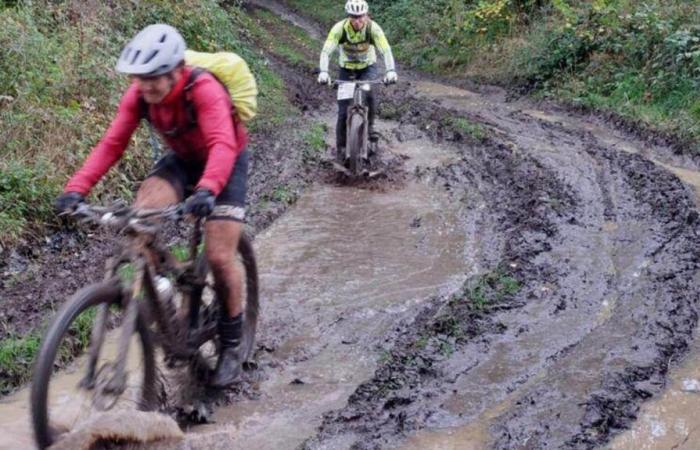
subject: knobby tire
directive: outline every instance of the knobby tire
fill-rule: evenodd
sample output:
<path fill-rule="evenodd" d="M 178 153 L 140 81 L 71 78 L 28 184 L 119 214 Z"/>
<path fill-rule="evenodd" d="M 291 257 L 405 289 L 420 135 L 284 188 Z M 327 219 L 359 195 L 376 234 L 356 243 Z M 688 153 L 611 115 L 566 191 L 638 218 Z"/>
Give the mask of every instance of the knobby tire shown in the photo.
<path fill-rule="evenodd" d="M 33 428 L 37 445 L 41 450 L 53 444 L 55 438 L 52 434 L 48 408 L 48 401 L 49 387 L 59 349 L 75 320 L 84 312 L 91 308 L 95 308 L 102 304 L 118 304 L 121 294 L 121 289 L 118 283 L 111 282 L 95 283 L 86 287 L 77 292 L 70 300 L 66 302 L 55 316 L 42 341 L 35 365 L 30 398 Z M 156 370 L 153 345 L 149 331 L 143 317 L 139 313 L 136 332 L 139 334 L 142 347 L 143 360 L 143 378 L 140 395 L 139 408 L 143 410 L 153 409 L 156 405 Z"/>
<path fill-rule="evenodd" d="M 364 119 L 360 114 L 354 113 L 350 117 L 348 125 L 347 143 L 350 157 L 349 166 L 350 172 L 354 175 L 359 175 L 362 169 L 362 149 L 364 137 Z"/>
<path fill-rule="evenodd" d="M 245 295 L 245 305 L 242 336 L 241 353 L 242 361 L 246 361 L 252 356 L 259 313 L 259 290 L 257 266 L 252 244 L 247 235 L 243 234 L 239 240 L 238 251 L 243 266 L 246 290 Z M 206 258 L 206 254 L 199 255 L 198 268 L 199 275 L 204 279 L 209 271 L 209 267 Z M 202 318 L 212 318 L 221 312 L 221 305 L 215 302 L 206 307 L 215 309 L 215 315 L 205 309 L 202 314 Z M 206 333 L 203 341 L 215 339 L 216 335 L 215 327 L 211 333 Z M 199 361 L 206 360 L 206 358 L 199 357 Z"/>

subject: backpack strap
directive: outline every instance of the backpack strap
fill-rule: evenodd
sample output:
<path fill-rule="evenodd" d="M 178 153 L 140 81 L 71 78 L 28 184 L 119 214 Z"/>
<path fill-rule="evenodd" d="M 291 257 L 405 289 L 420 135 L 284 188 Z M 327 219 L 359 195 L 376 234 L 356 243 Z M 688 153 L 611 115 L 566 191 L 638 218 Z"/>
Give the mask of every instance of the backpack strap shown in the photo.
<path fill-rule="evenodd" d="M 373 36 L 372 31 L 372 25 L 373 21 L 370 19 L 367 26 L 366 35 L 367 41 L 372 45 L 376 47 Z"/>
<path fill-rule="evenodd" d="M 197 126 L 197 122 L 196 111 L 192 100 L 191 91 L 197 78 L 202 74 L 207 72 L 207 70 L 203 68 L 194 66 L 190 73 L 189 77 L 184 87 L 184 106 L 188 121 L 188 128 L 193 128 Z"/>

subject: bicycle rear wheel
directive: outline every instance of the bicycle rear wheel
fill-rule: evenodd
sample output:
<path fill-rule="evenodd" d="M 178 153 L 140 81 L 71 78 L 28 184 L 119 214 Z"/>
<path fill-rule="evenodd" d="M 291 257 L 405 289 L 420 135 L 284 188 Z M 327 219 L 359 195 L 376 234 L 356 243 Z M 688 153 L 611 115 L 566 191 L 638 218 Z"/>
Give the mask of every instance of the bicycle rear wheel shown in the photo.
<path fill-rule="evenodd" d="M 118 400 L 124 400 L 130 408 L 135 403 L 140 410 L 150 410 L 156 406 L 156 372 L 153 347 L 148 329 L 140 313 L 138 317 L 136 332 L 140 335 L 141 359 L 132 364 L 141 367 L 141 376 L 128 376 L 128 389 L 112 396 L 116 396 L 107 408 L 99 404 L 105 379 L 109 376 L 110 364 L 105 343 L 101 342 L 100 348 L 102 355 L 89 388 L 72 388 L 71 374 L 59 384 L 54 368 L 66 365 L 74 357 L 82 352 L 94 319 L 102 307 L 107 320 L 101 326 L 114 325 L 120 318 L 109 310 L 112 305 L 119 305 L 121 294 L 120 284 L 113 282 L 104 282 L 88 286 L 79 291 L 63 305 L 53 320 L 42 341 L 35 365 L 30 397 L 32 419 L 36 442 L 40 450 L 50 446 L 61 431 L 67 431 L 93 410 L 111 409 Z M 52 381 L 56 381 L 55 392 L 52 392 Z M 86 411 L 86 400 L 92 404 Z"/>
<path fill-rule="evenodd" d="M 365 133 L 365 122 L 363 116 L 357 113 L 353 113 L 350 117 L 347 129 L 347 144 L 350 156 L 349 165 L 349 169 L 353 175 L 359 175 L 362 168 L 362 148 L 364 143 Z"/>
<path fill-rule="evenodd" d="M 259 303 L 258 280 L 257 266 L 252 244 L 246 235 L 242 235 L 239 244 L 238 249 L 242 265 L 245 271 L 245 312 L 243 330 L 242 351 L 243 361 L 247 361 L 252 356 L 259 314 Z"/>
<path fill-rule="evenodd" d="M 213 285 L 213 277 L 209 269 L 206 258 L 203 253 L 199 258 L 197 271 L 207 279 L 205 289 L 201 292 L 199 301 L 203 306 L 200 311 L 198 328 L 191 334 L 197 336 L 195 344 L 200 350 L 198 355 L 193 361 L 195 365 L 194 370 L 201 375 L 210 375 L 218 357 L 217 324 L 220 308 L 219 302 L 215 300 Z M 259 315 L 259 306 L 258 275 L 256 261 L 251 241 L 244 233 L 239 240 L 237 259 L 237 263 L 243 274 L 242 278 L 244 318 L 240 351 L 241 361 L 245 362 L 252 356 L 255 340 Z"/>

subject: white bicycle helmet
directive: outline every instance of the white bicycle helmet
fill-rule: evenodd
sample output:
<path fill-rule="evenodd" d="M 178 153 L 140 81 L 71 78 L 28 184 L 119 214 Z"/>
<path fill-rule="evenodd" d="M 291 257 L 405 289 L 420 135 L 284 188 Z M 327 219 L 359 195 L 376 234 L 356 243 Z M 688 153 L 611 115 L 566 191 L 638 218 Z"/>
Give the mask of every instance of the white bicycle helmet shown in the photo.
<path fill-rule="evenodd" d="M 155 76 L 170 72 L 183 61 L 186 47 L 184 39 L 174 27 L 164 24 L 153 24 L 144 28 L 129 42 L 123 50 L 116 65 L 116 71 L 127 74 Z"/>
<path fill-rule="evenodd" d="M 345 5 L 345 10 L 348 15 L 359 16 L 363 15 L 368 13 L 369 9 L 368 4 L 365 0 L 348 0 Z"/>

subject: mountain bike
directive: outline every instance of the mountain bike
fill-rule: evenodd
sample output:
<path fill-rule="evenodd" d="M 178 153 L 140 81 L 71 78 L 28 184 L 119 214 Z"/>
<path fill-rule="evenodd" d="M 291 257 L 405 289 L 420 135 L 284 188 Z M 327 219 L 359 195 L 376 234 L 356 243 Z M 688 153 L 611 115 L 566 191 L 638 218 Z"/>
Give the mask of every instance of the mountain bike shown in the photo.
<path fill-rule="evenodd" d="M 195 221 L 188 248 L 172 250 L 160 241 L 159 235 L 167 221 L 180 221 L 183 217 L 183 204 L 156 210 L 138 210 L 123 206 L 100 207 L 81 204 L 72 215 L 83 220 L 119 230 L 121 248 L 107 261 L 104 281 L 84 287 L 63 305 L 54 318 L 44 336 L 35 365 L 30 397 L 33 426 L 36 442 L 40 450 L 50 446 L 61 432 L 68 431 L 77 419 L 66 405 L 75 399 L 55 399 L 49 393 L 56 367 L 63 365 L 79 354 L 89 341 L 84 370 L 76 391 L 97 411 L 108 411 L 118 404 L 122 407 L 153 410 L 163 403 L 163 390 L 158 378 L 159 363 L 164 362 L 170 367 L 186 366 L 204 382 L 211 374 L 218 354 L 217 325 L 220 303 L 213 298 L 213 278 L 202 250 L 202 218 Z M 244 318 L 241 348 L 242 361 L 246 361 L 252 354 L 259 309 L 257 269 L 251 241 L 245 235 L 240 238 L 237 261 L 243 271 Z M 116 340 L 116 350 L 109 355 L 109 339 Z M 162 359 L 156 355 L 156 349 L 162 349 Z"/>
<path fill-rule="evenodd" d="M 381 79 L 377 80 L 336 80 L 331 84 L 338 87 L 337 100 L 344 100 L 353 99 L 347 110 L 346 142 L 345 153 L 337 155 L 336 167 L 347 175 L 353 176 L 366 175 L 370 174 L 368 166 L 370 154 L 377 153 L 377 143 L 368 141 L 369 123 L 368 117 L 369 109 L 365 95 L 372 89 L 370 85 L 384 83 Z"/>

